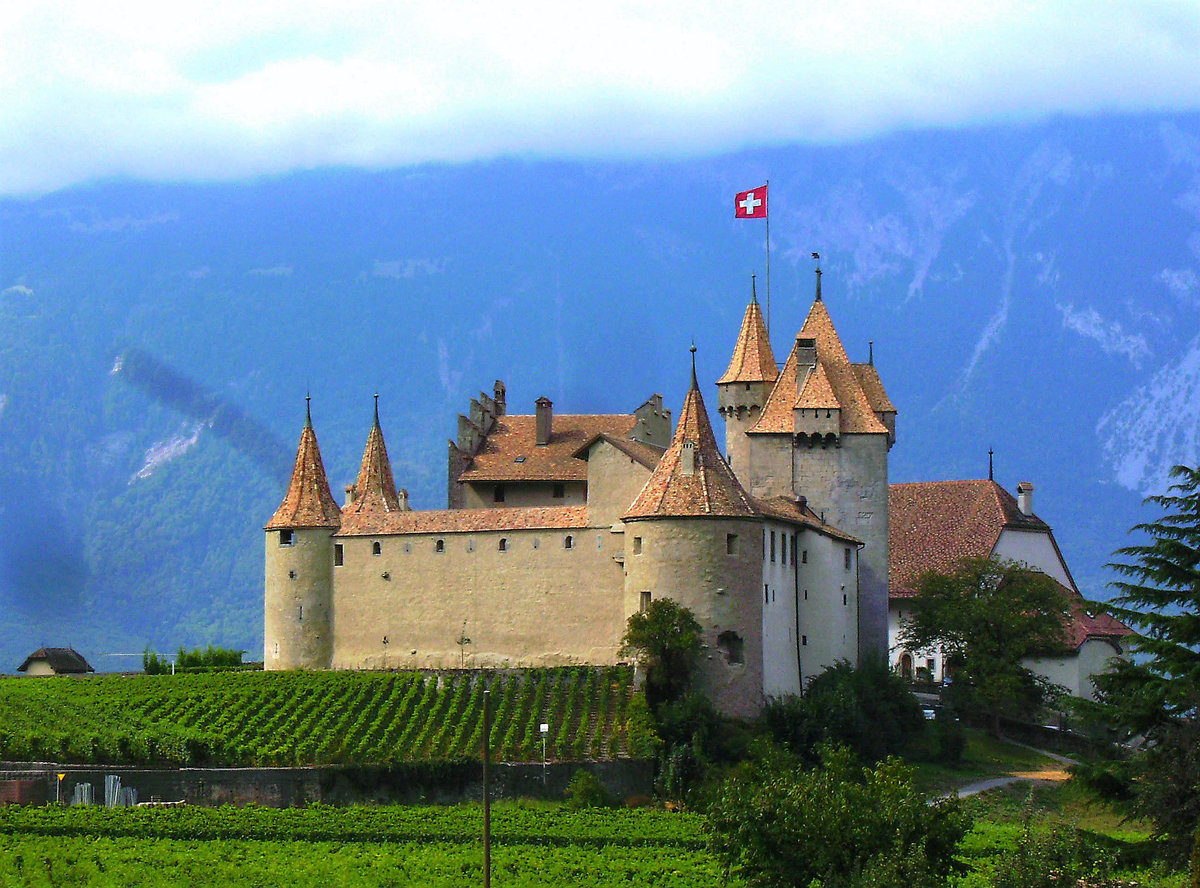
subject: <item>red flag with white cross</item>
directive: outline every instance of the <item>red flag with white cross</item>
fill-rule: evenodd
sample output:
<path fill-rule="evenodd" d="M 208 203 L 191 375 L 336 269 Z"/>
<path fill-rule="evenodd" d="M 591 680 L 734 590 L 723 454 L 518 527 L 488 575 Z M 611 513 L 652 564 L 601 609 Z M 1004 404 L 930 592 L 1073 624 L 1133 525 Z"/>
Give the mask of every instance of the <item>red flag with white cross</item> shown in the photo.
<path fill-rule="evenodd" d="M 758 188 L 735 194 L 735 218 L 744 219 L 755 219 L 760 218 L 764 219 L 768 217 L 767 204 L 767 185 Z"/>

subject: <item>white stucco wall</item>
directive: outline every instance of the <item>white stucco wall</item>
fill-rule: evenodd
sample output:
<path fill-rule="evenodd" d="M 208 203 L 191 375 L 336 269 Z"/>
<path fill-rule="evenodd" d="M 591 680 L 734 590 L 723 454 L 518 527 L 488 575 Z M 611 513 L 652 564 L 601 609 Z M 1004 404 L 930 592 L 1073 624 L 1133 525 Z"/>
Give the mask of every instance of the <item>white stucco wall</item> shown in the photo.
<path fill-rule="evenodd" d="M 797 650 L 797 606 L 796 595 L 799 554 L 796 550 L 797 528 L 783 523 L 764 522 L 762 607 L 763 611 L 763 693 L 768 698 L 800 693 L 802 688 L 800 666 Z M 775 553 L 772 559 L 771 534 L 775 535 Z"/>
<path fill-rule="evenodd" d="M 1015 530 L 1010 528 L 1004 528 L 991 554 L 999 558 L 1026 564 L 1046 574 L 1069 588 L 1074 588 L 1065 566 L 1048 533 L 1044 531 Z"/>
<path fill-rule="evenodd" d="M 800 556 L 797 568 L 797 596 L 799 611 L 801 673 L 804 683 L 842 658 L 857 664 L 859 657 L 859 574 L 858 549 L 854 545 L 812 530 L 803 530 L 799 539 Z M 850 551 L 850 567 L 845 567 L 845 551 Z M 805 563 L 804 552 L 809 554 Z"/>

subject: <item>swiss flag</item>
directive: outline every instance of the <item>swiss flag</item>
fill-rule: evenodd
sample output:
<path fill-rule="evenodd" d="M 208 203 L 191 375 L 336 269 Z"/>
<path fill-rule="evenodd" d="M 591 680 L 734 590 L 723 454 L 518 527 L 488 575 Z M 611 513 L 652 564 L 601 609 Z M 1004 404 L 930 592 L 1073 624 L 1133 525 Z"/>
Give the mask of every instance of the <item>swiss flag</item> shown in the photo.
<path fill-rule="evenodd" d="M 758 188 L 735 194 L 735 218 L 744 219 L 767 218 L 767 185 Z"/>

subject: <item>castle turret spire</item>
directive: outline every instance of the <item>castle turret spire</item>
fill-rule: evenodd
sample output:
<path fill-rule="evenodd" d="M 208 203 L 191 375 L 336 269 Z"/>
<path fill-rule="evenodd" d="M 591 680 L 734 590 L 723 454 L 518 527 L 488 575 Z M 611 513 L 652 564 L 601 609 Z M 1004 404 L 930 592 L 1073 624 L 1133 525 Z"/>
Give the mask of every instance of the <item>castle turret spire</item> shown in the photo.
<path fill-rule="evenodd" d="M 400 507 L 393 475 L 379 419 L 378 398 L 376 393 L 373 422 L 367 441 L 355 486 L 354 502 L 347 508 L 357 514 L 372 510 L 398 511 Z"/>
<path fill-rule="evenodd" d="M 777 376 L 777 369 L 761 307 L 757 301 L 752 276 L 752 297 L 745 311 L 742 324 L 728 369 L 716 384 L 755 382 L 773 382 Z"/>
<path fill-rule="evenodd" d="M 673 440 L 639 495 L 623 518 L 628 519 L 664 517 L 752 517 L 758 514 L 749 497 L 720 453 L 694 372 Z"/>
<path fill-rule="evenodd" d="M 311 419 L 310 397 L 306 397 L 306 416 L 288 489 L 282 502 L 264 529 L 302 528 L 307 527 L 339 527 L 341 514 L 330 489 Z"/>

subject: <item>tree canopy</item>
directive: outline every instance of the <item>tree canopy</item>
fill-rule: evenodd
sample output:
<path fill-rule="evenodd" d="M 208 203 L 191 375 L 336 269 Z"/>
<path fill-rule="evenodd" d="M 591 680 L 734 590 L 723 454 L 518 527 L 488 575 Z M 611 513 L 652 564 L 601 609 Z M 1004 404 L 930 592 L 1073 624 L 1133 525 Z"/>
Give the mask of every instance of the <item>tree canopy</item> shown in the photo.
<path fill-rule="evenodd" d="M 690 685 L 692 674 L 701 651 L 702 628 L 689 609 L 668 598 L 660 598 L 651 602 L 645 611 L 636 613 L 629 617 L 621 651 L 623 655 L 637 655 L 646 670 L 646 689 L 647 701 L 656 712 L 661 704 L 679 699 Z"/>
<path fill-rule="evenodd" d="M 1000 716 L 1008 711 L 1025 711 L 1042 704 L 1054 689 L 1021 662 L 1029 657 L 1062 652 L 1069 618 L 1068 602 L 1057 582 L 1042 572 L 1021 564 L 994 558 L 963 558 L 950 573 L 927 572 L 918 579 L 916 596 L 909 601 L 910 614 L 903 623 L 901 642 L 913 651 L 942 647 L 945 663 L 952 667 L 953 691 L 960 706 L 989 714 L 993 732 L 998 734 Z"/>

